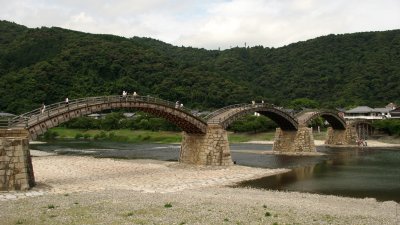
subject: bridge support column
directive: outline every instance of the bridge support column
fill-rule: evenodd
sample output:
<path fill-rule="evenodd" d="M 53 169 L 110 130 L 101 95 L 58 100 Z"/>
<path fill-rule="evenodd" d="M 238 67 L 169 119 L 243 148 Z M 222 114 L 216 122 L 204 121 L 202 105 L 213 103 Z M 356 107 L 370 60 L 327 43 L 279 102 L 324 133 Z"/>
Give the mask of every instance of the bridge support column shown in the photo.
<path fill-rule="evenodd" d="M 0 191 L 22 190 L 26 190 L 35 185 L 33 170 L 29 148 L 28 131 L 21 129 L 23 130 L 0 130 Z"/>
<path fill-rule="evenodd" d="M 327 133 L 327 138 L 325 142 L 325 144 L 332 145 L 356 145 L 357 136 L 356 129 L 350 125 L 348 123 L 345 130 L 341 130 L 333 129 L 329 126 Z"/>
<path fill-rule="evenodd" d="M 299 127 L 297 131 L 286 130 L 282 130 L 279 128 L 276 129 L 275 138 L 273 147 L 273 151 L 286 152 L 316 152 L 316 150 L 312 133 L 312 129 L 307 127 Z"/>
<path fill-rule="evenodd" d="M 227 136 L 227 132 L 219 125 L 207 125 L 206 135 L 193 134 L 189 134 L 183 131 L 183 136 L 180 153 L 180 157 L 179 161 L 183 163 L 193 164 L 198 165 L 204 165 L 227 166 L 233 164 L 231 157 L 229 144 Z"/>

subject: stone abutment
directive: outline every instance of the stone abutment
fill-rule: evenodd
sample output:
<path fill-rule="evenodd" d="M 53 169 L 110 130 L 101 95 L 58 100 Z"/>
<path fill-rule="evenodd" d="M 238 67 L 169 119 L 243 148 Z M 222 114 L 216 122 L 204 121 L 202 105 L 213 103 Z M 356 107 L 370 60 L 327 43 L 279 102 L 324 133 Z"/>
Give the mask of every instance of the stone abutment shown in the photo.
<path fill-rule="evenodd" d="M 233 164 L 231 156 L 227 133 L 220 125 L 208 125 L 207 127 L 206 134 L 203 135 L 199 134 L 190 134 L 183 131 L 183 136 L 182 140 L 180 153 L 180 157 L 179 161 L 183 163 L 199 165 L 227 166 Z"/>
<path fill-rule="evenodd" d="M 31 159 L 29 148 L 29 140 L 28 138 L 29 132 L 23 129 L 15 130 L 0 130 L 0 190 L 4 191 L 19 190 L 26 190 L 34 186 L 35 182 Z"/>
<path fill-rule="evenodd" d="M 284 152 L 316 152 L 316 150 L 312 133 L 312 129 L 307 127 L 299 127 L 297 131 L 293 130 L 283 130 L 279 128 L 276 129 L 275 138 L 273 147 L 273 151 Z"/>
<path fill-rule="evenodd" d="M 345 130 L 336 130 L 329 127 L 327 131 L 327 138 L 325 142 L 325 144 L 330 145 L 356 145 L 357 136 L 356 129 L 352 126 L 348 124 Z"/>

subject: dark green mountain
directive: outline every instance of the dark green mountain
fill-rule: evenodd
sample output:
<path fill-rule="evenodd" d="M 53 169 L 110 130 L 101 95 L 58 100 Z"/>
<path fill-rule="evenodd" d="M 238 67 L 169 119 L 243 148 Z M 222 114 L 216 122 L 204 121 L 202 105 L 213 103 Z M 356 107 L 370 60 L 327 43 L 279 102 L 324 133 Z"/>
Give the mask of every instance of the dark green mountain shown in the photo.
<path fill-rule="evenodd" d="M 67 96 L 71 99 L 88 96 L 109 95 L 120 94 L 123 89 L 131 93 L 135 91 L 142 95 L 156 96 L 171 101 L 179 100 L 190 108 L 210 109 L 253 100 L 270 102 L 280 105 L 288 105 L 293 99 L 304 98 L 315 100 L 322 107 L 340 107 L 356 105 L 382 106 L 389 102 L 399 102 L 400 92 L 400 30 L 359 33 L 340 35 L 330 35 L 278 48 L 265 48 L 261 46 L 249 48 L 234 48 L 222 51 L 173 46 L 150 38 L 126 38 L 109 35 L 98 35 L 79 32 L 58 28 L 40 28 L 32 29 L 5 21 L 0 21 L 0 111 L 19 113 L 31 110 L 40 106 L 42 102 L 48 104 L 61 101 Z"/>

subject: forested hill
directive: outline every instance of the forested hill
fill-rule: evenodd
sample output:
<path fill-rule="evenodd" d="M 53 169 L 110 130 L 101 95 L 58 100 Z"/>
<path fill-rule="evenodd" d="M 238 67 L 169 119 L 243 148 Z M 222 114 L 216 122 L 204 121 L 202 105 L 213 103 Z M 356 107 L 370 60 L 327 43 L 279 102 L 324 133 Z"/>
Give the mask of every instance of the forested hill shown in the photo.
<path fill-rule="evenodd" d="M 71 99 L 79 97 L 120 94 L 123 89 L 131 93 L 135 91 L 142 95 L 156 96 L 171 101 L 178 100 L 190 108 L 209 109 L 238 103 L 262 100 L 280 105 L 290 105 L 295 99 L 304 98 L 316 101 L 320 107 L 341 107 L 357 105 L 382 106 L 390 102 L 400 103 L 400 30 L 325 36 L 279 48 L 252 47 L 248 48 L 234 48 L 222 51 L 173 46 L 150 38 L 125 38 L 109 35 L 98 35 L 79 32 L 58 28 L 40 28 L 32 29 L 5 21 L 0 21 L 0 111 L 19 113 L 31 110 L 40 106 L 42 102 L 48 104 L 61 101 L 67 96 Z"/>

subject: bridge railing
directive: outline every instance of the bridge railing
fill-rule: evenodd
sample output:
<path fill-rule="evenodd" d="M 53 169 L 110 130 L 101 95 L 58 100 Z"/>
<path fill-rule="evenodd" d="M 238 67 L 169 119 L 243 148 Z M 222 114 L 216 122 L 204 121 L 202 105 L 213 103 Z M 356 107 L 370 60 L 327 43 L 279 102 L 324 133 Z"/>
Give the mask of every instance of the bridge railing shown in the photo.
<path fill-rule="evenodd" d="M 299 119 L 303 115 L 307 113 L 312 113 L 306 116 L 308 117 L 303 118 L 298 122 L 304 123 L 306 122 L 315 116 L 322 113 L 329 113 L 335 115 L 340 118 L 344 120 L 345 120 L 345 118 L 340 116 L 338 110 L 330 109 L 306 109 L 308 110 L 304 110 L 296 114 L 295 117 Z"/>
<path fill-rule="evenodd" d="M 276 107 L 268 103 L 260 103 L 250 104 L 244 103 L 242 104 L 237 104 L 225 107 L 221 109 L 217 110 L 210 114 L 209 114 L 207 118 L 208 118 L 207 123 L 212 124 L 218 124 L 236 114 L 241 111 L 248 109 L 252 109 L 268 107 L 274 108 Z M 218 117 L 218 115 L 223 115 L 222 117 Z M 228 112 L 230 113 L 225 114 L 223 113 Z"/>
<path fill-rule="evenodd" d="M 332 109 L 305 109 L 307 110 L 303 110 L 295 114 L 296 118 L 297 117 L 305 113 L 310 112 L 314 112 L 318 113 L 323 112 L 328 112 L 334 114 L 338 114 L 339 112 L 338 110 Z"/>
<path fill-rule="evenodd" d="M 238 109 L 249 104 L 245 103 L 242 103 L 240 104 L 236 104 L 227 106 L 214 111 L 204 117 L 205 120 L 207 120 L 217 115 L 219 115 L 234 108 L 238 108 Z"/>
<path fill-rule="evenodd" d="M 139 102 L 152 103 L 166 106 L 171 108 L 175 108 L 178 110 L 183 111 L 191 115 L 191 110 L 185 107 L 180 106 L 175 103 L 161 99 L 149 96 L 134 96 L 130 95 L 124 96 L 116 95 L 118 96 L 111 96 L 89 97 L 70 100 L 68 104 L 64 102 L 59 102 L 45 106 L 45 111 L 41 108 L 35 109 L 29 112 L 19 115 L 15 117 L 4 120 L 0 120 L 0 128 L 23 127 L 27 126 L 31 122 L 35 121 L 35 120 L 39 121 L 41 118 L 50 116 L 60 112 L 64 112 L 66 111 L 84 106 L 92 105 L 96 104 L 109 103 L 135 102 Z M 201 120 L 201 118 L 197 118 Z"/>
<path fill-rule="evenodd" d="M 8 128 L 10 122 L 10 118 L 6 119 L 0 119 L 0 128 Z"/>

